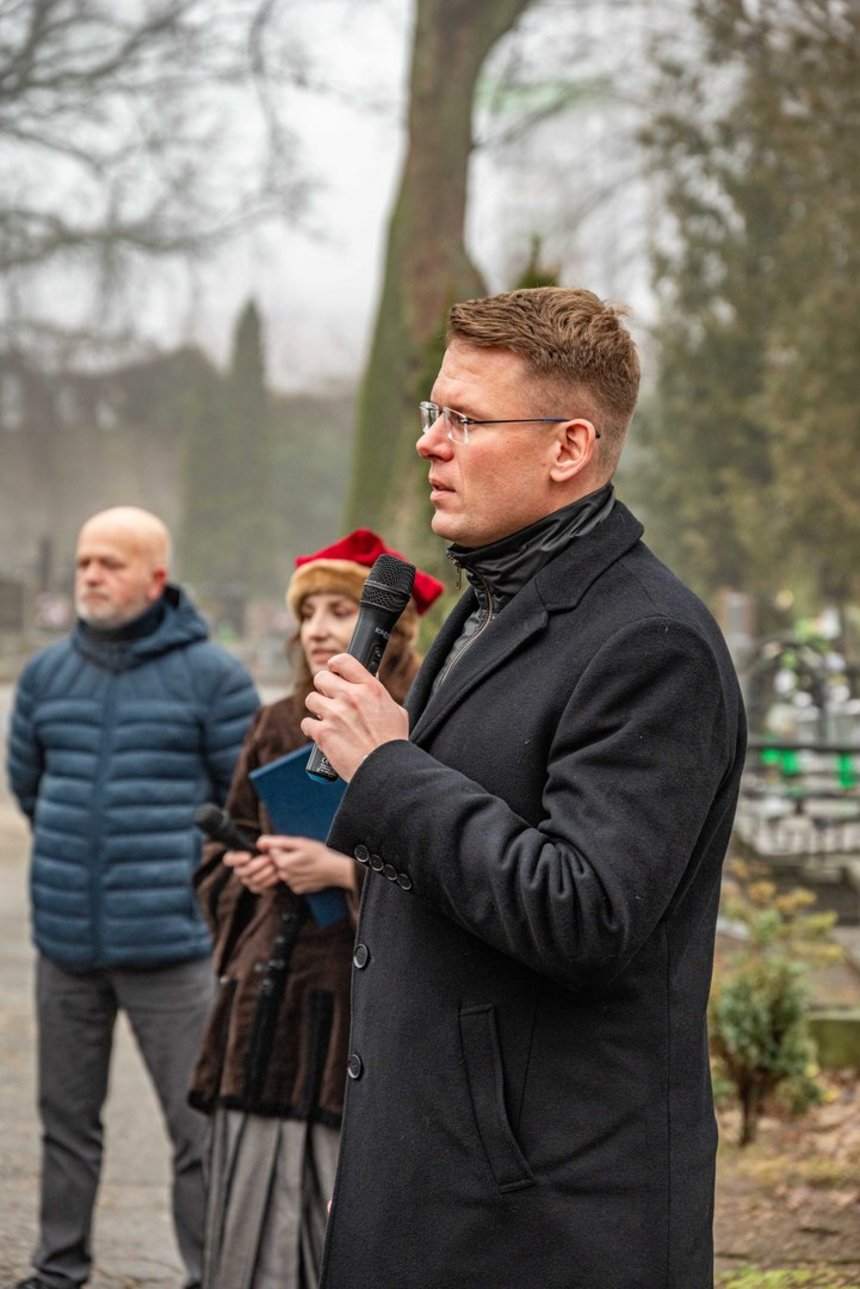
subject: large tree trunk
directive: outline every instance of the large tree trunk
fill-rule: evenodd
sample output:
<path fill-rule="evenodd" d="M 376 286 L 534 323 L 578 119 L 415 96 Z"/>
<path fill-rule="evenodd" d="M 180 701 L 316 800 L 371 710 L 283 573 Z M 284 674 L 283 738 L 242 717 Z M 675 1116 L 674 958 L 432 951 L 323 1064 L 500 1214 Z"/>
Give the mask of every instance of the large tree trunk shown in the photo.
<path fill-rule="evenodd" d="M 426 472 L 413 451 L 419 429 L 417 402 L 427 396 L 441 355 L 446 314 L 452 302 L 482 293 L 481 277 L 468 258 L 464 244 L 468 164 L 473 145 L 472 112 L 475 87 L 483 61 L 496 41 L 513 26 L 532 0 L 418 0 L 411 72 L 407 152 L 400 187 L 390 224 L 384 279 L 372 346 L 359 397 L 355 457 L 347 511 L 347 522 L 381 527 L 387 539 L 409 544 L 410 553 L 426 545 L 427 503 L 421 504 L 421 488 Z"/>

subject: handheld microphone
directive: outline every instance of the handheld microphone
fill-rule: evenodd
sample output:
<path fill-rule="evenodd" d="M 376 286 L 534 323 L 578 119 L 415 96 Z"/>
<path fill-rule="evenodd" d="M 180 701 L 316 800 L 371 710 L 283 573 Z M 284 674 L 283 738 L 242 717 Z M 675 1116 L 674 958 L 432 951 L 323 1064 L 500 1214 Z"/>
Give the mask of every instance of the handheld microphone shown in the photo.
<path fill-rule="evenodd" d="M 194 819 L 195 825 L 211 839 L 219 842 L 232 851 L 248 851 L 254 854 L 260 854 L 253 840 L 236 825 L 227 811 L 212 803 L 200 804 L 195 812 Z"/>
<path fill-rule="evenodd" d="M 211 839 L 220 843 L 232 851 L 248 851 L 258 856 L 260 851 L 250 836 L 237 826 L 227 811 L 210 802 L 199 806 L 195 812 L 194 821 L 197 827 Z M 322 889 L 299 898 L 306 902 L 318 926 L 325 927 L 347 916 L 348 908 L 343 891 L 336 887 Z"/>
<path fill-rule="evenodd" d="M 385 553 L 379 556 L 372 566 L 359 600 L 359 614 L 347 650 L 348 654 L 358 660 L 372 675 L 376 674 L 390 636 L 411 595 L 416 571 L 414 564 Z M 332 781 L 339 776 L 319 748 L 315 747 L 308 759 L 306 771 L 309 776 L 321 781 Z"/>

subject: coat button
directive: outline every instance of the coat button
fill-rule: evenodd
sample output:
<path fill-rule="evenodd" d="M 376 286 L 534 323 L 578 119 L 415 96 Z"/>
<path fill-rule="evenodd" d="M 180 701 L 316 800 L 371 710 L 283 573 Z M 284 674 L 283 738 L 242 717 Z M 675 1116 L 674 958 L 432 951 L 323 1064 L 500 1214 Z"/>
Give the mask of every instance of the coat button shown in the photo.
<path fill-rule="evenodd" d="M 353 956 L 353 962 L 356 968 L 363 969 L 368 963 L 370 959 L 370 953 L 366 944 L 360 942 L 356 944 Z"/>
<path fill-rule="evenodd" d="M 410 891 L 413 887 L 413 883 L 411 878 L 406 872 L 401 872 L 397 874 L 397 884 L 405 891 Z"/>
<path fill-rule="evenodd" d="M 347 1064 L 347 1074 L 351 1079 L 356 1080 L 360 1078 L 364 1069 L 361 1057 L 357 1053 L 350 1054 Z"/>
<path fill-rule="evenodd" d="M 397 872 L 394 866 L 389 863 L 384 864 L 382 872 L 386 879 L 392 882 L 396 882 L 397 878 Z"/>
<path fill-rule="evenodd" d="M 355 847 L 354 852 L 354 856 L 357 861 L 363 864 L 367 864 L 370 857 L 370 853 L 367 847 L 360 844 Z"/>
<path fill-rule="evenodd" d="M 369 861 L 371 869 L 376 872 L 381 872 L 383 869 L 383 859 L 377 854 L 370 854 Z"/>

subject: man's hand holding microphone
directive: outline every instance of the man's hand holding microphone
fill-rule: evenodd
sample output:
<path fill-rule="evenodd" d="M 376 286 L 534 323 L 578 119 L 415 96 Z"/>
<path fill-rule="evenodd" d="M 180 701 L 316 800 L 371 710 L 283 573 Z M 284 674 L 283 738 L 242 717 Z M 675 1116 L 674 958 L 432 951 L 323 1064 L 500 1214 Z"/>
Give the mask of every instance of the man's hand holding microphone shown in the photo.
<path fill-rule="evenodd" d="M 374 562 L 359 601 L 359 615 L 347 653 L 335 655 L 314 678 L 315 690 L 305 702 L 310 715 L 301 722 L 301 731 L 318 745 L 308 761 L 309 776 L 330 778 L 337 774 L 348 783 L 365 757 L 384 742 L 409 738 L 408 717 L 375 676 L 389 637 L 412 592 L 416 567 L 404 560 L 384 553 Z"/>

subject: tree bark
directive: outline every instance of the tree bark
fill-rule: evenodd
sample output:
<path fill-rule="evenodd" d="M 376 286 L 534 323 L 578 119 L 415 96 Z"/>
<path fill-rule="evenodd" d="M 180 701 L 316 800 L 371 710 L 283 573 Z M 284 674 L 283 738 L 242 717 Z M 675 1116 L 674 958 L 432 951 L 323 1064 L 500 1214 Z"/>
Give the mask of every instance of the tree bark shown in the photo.
<path fill-rule="evenodd" d="M 418 501 L 426 472 L 413 451 L 419 428 L 417 403 L 428 395 L 443 350 L 446 315 L 452 302 L 482 293 L 483 284 L 465 249 L 464 236 L 469 158 L 473 147 L 472 113 L 475 88 L 483 61 L 497 40 L 513 26 L 532 0 L 418 0 L 411 70 L 407 152 L 396 203 L 390 221 L 384 277 L 371 350 L 359 396 L 355 454 L 346 518 L 350 525 L 380 526 L 388 540 L 400 541 L 414 551 L 426 543 L 428 505 Z"/>

